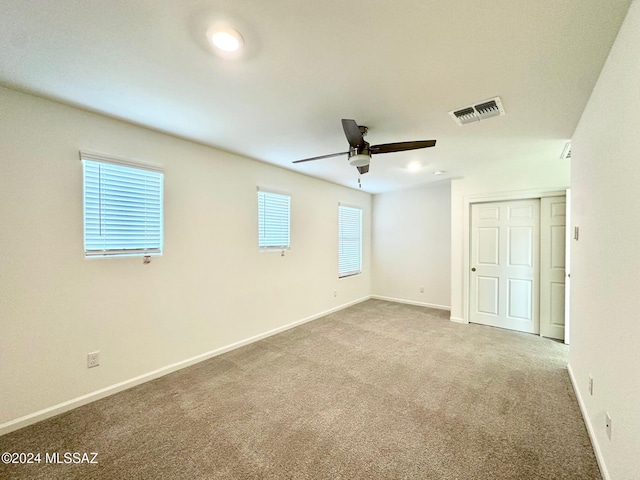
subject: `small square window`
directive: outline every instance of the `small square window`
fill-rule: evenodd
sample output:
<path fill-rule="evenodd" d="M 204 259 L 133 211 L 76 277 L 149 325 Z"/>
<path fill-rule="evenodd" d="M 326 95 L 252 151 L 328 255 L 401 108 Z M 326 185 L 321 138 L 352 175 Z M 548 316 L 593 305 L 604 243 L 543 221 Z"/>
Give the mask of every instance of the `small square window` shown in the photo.
<path fill-rule="evenodd" d="M 161 255 L 163 247 L 163 173 L 144 167 L 135 167 L 100 159 L 81 153 L 84 175 L 84 233 L 85 257 L 139 255 L 137 256 Z"/>

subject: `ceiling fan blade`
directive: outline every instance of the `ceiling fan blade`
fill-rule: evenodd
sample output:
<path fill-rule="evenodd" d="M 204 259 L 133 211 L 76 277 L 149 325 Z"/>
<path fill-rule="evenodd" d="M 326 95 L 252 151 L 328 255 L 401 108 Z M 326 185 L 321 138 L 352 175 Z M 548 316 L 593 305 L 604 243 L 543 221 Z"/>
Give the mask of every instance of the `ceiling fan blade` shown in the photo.
<path fill-rule="evenodd" d="M 351 147 L 356 148 L 359 146 L 363 146 L 365 142 L 361 131 L 355 120 L 349 119 L 342 119 L 342 124 L 345 135 Z"/>
<path fill-rule="evenodd" d="M 427 140 L 423 141 L 414 141 L 391 143 L 376 145 L 370 147 L 371 154 L 386 153 L 396 152 L 417 149 L 432 147 L 436 145 L 436 140 Z"/>
<path fill-rule="evenodd" d="M 335 157 L 343 155 L 346 155 L 350 152 L 340 152 L 342 153 L 338 153 L 325 155 L 314 157 L 298 160 L 291 162 L 294 163 L 299 163 L 317 160 L 328 158 Z"/>
<path fill-rule="evenodd" d="M 360 174 L 364 174 L 368 172 L 369 170 L 370 165 L 367 165 L 363 166 L 358 166 L 357 168 Z"/>

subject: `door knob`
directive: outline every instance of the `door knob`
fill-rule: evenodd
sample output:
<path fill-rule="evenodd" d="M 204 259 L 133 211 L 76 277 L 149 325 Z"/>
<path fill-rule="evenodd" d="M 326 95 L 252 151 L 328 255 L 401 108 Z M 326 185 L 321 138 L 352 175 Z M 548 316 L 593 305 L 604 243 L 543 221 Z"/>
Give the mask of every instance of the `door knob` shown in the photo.
<path fill-rule="evenodd" d="M 472 270 L 470 271 L 475 272 L 476 270 L 476 268 L 474 267 L 470 269 Z"/>

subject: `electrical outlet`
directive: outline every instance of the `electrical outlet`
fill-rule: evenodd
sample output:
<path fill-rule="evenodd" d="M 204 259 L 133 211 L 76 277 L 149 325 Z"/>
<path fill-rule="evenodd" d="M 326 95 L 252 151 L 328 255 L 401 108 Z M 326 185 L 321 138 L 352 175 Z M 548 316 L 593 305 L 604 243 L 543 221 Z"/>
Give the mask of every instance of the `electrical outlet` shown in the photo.
<path fill-rule="evenodd" d="M 612 424 L 611 417 L 609 413 L 606 413 L 605 418 L 605 422 L 606 432 L 609 439 L 610 440 L 611 440 L 612 430 Z"/>
<path fill-rule="evenodd" d="M 91 368 L 99 366 L 99 351 L 95 351 L 97 352 L 92 352 L 87 354 L 87 368 Z"/>
<path fill-rule="evenodd" d="M 420 286 L 419 291 L 421 292 L 419 293 L 424 293 L 424 286 Z"/>
<path fill-rule="evenodd" d="M 335 297 L 337 297 L 337 290 L 334 290 L 333 295 Z"/>
<path fill-rule="evenodd" d="M 589 392 L 592 397 L 593 395 L 593 379 L 591 374 L 589 374 Z"/>

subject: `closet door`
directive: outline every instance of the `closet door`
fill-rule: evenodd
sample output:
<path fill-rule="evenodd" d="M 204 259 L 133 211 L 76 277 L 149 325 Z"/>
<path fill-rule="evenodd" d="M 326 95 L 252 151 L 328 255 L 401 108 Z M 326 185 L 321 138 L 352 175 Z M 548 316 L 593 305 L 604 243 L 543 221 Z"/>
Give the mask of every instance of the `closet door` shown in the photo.
<path fill-rule="evenodd" d="M 540 268 L 541 272 L 540 295 L 540 332 L 541 336 L 564 340 L 565 328 L 565 268 L 566 214 L 566 196 L 548 197 L 541 199 L 541 227 Z"/>
<path fill-rule="evenodd" d="M 540 330 L 539 315 L 539 279 L 540 199 L 530 199 L 515 201 L 472 204 L 471 209 L 470 322 L 538 334 Z"/>

